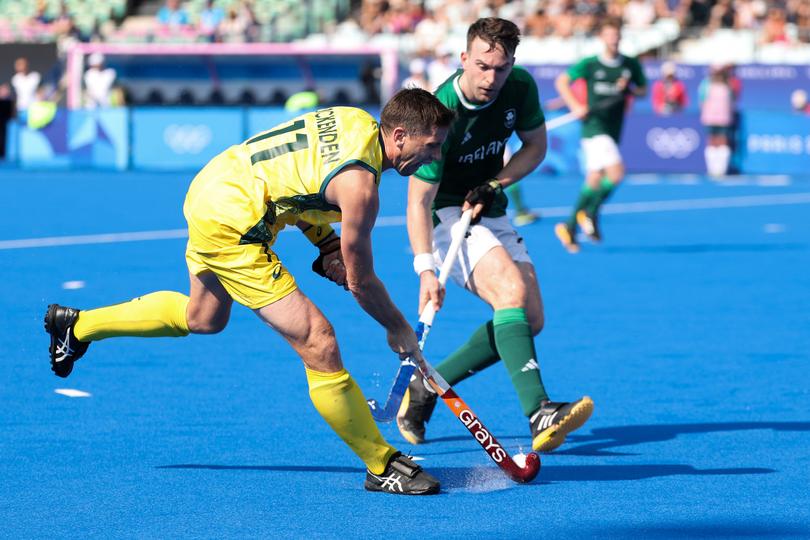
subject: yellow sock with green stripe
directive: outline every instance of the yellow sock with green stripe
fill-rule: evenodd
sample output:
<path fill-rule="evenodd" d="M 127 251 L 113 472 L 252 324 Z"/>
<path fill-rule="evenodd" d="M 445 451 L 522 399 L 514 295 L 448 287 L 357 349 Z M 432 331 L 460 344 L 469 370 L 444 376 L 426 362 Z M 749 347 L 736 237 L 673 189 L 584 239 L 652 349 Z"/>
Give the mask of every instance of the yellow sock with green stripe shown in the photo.
<path fill-rule="evenodd" d="M 496 346 L 502 360 L 507 369 L 518 396 L 524 414 L 528 417 L 539 408 L 541 401 L 548 398 L 541 378 L 534 345 L 534 341 L 524 308 L 507 308 L 494 311 L 493 321 Z"/>
<path fill-rule="evenodd" d="M 373 419 L 365 398 L 356 383 L 345 369 L 334 373 L 325 373 L 306 369 L 310 397 L 316 409 L 329 425 L 364 463 L 371 472 L 378 475 L 383 473 L 390 458 L 397 450 L 385 441 Z"/>
<path fill-rule="evenodd" d="M 169 291 L 160 291 L 139 297 L 127 302 L 91 310 L 81 311 L 74 327 L 74 335 L 81 341 L 96 341 L 112 337 L 130 336 L 135 337 L 181 337 L 189 334 L 186 311 L 190 297 L 180 293 Z"/>

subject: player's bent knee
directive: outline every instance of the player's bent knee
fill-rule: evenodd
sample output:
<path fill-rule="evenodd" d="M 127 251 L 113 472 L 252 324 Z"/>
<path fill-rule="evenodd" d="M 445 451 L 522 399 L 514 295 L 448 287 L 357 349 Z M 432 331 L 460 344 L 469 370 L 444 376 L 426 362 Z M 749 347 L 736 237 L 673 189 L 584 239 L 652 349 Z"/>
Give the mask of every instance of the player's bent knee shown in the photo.
<path fill-rule="evenodd" d="M 529 323 L 530 321 L 530 326 L 533 336 L 539 335 L 542 331 L 544 327 L 544 317 L 542 314 L 539 316 L 531 317 Z"/>
<path fill-rule="evenodd" d="M 342 368 L 336 336 L 332 325 L 325 319 L 320 319 L 311 326 L 303 346 L 299 348 L 303 361 L 307 367 L 321 371 L 329 372 L 336 371 Z"/>
<path fill-rule="evenodd" d="M 190 332 L 194 334 L 215 334 L 221 332 L 227 325 L 228 319 L 221 317 L 207 317 L 193 316 L 189 313 L 187 322 Z"/>

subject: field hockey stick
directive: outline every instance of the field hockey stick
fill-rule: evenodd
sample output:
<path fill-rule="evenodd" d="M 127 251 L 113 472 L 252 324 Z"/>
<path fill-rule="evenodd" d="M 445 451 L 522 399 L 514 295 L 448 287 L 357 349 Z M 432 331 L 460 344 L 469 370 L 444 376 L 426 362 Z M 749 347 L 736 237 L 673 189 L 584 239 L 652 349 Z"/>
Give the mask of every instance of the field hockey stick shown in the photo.
<path fill-rule="evenodd" d="M 570 112 L 546 121 L 546 128 L 547 132 L 571 123 L 580 119 L 575 112 Z M 591 110 L 601 110 L 609 107 L 625 99 L 627 94 L 621 93 L 619 94 L 605 99 L 596 104 Z"/>
<path fill-rule="evenodd" d="M 424 358 L 418 366 L 422 374 L 443 401 L 503 472 L 514 481 L 520 483 L 528 483 L 536 477 L 540 469 L 540 458 L 534 451 L 527 454 L 523 465 L 518 464 L 514 459 L 496 439 L 464 401 L 459 397 L 446 381 Z"/>
<path fill-rule="evenodd" d="M 385 423 L 393 421 L 395 418 L 416 366 L 413 358 L 409 356 L 401 362 L 384 407 L 380 408 L 378 402 L 372 398 L 367 400 L 373 416 L 376 421 Z M 444 287 L 460 250 L 461 245 L 469 228 L 472 217 L 472 208 L 463 213 L 458 223 L 454 226 L 455 232 L 440 270 L 438 280 L 441 286 Z M 426 340 L 432 326 L 436 311 L 432 301 L 429 301 L 423 309 L 415 330 L 420 351 L 424 350 Z"/>

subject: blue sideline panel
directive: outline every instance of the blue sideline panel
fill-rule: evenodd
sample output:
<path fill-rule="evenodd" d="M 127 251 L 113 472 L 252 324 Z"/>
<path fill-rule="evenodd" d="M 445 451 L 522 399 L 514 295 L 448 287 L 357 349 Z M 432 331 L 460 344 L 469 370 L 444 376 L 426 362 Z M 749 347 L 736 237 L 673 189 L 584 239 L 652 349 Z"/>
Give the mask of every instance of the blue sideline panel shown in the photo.
<path fill-rule="evenodd" d="M 58 110 L 53 120 L 43 128 L 32 129 L 23 124 L 17 125 L 19 147 L 17 151 L 20 166 L 24 168 L 45 169 L 89 168 L 126 170 L 128 163 L 129 147 L 128 124 L 128 110 L 123 108 L 114 109 L 69 111 L 65 109 Z"/>
<path fill-rule="evenodd" d="M 243 141 L 243 110 L 239 108 L 137 108 L 132 110 L 132 166 L 136 169 L 159 170 L 186 170 L 200 168 L 210 159 L 230 146 Z"/>
<path fill-rule="evenodd" d="M 807 174 L 810 169 L 810 116 L 796 113 L 779 113 L 763 111 L 753 111 L 742 114 L 740 142 L 741 165 L 743 172 L 754 174 Z"/>

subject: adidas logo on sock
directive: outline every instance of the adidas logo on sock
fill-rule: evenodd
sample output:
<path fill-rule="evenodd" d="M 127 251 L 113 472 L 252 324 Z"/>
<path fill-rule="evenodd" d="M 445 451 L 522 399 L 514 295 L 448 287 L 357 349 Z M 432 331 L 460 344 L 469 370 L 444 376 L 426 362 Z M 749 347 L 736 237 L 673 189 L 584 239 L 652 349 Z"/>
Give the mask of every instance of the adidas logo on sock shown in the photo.
<path fill-rule="evenodd" d="M 531 370 L 539 370 L 539 366 L 537 362 L 534 358 L 532 358 L 521 368 L 521 372 L 527 372 Z"/>

